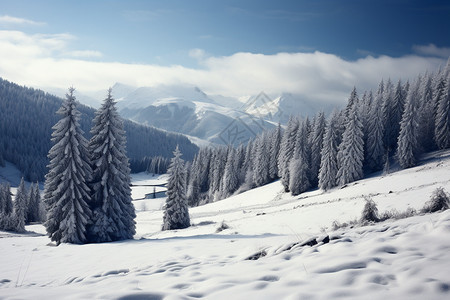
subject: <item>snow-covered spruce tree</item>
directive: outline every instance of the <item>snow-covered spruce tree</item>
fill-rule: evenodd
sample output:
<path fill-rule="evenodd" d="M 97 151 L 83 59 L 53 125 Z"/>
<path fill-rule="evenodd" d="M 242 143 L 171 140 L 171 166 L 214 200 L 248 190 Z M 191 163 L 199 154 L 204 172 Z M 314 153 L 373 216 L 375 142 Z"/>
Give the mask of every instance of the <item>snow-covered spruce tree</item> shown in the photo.
<path fill-rule="evenodd" d="M 169 177 L 167 188 L 167 198 L 164 210 L 162 230 L 184 229 L 190 226 L 190 220 L 186 196 L 186 172 L 184 166 L 184 162 L 181 158 L 182 154 L 177 146 L 174 152 L 174 157 L 173 157 L 168 171 Z"/>
<path fill-rule="evenodd" d="M 368 135 L 368 126 L 370 115 L 370 111 L 372 106 L 373 100 L 373 96 L 372 91 L 367 92 L 366 90 L 363 94 L 361 101 L 361 121 L 363 125 L 364 137 L 365 147 Z"/>
<path fill-rule="evenodd" d="M 13 213 L 13 204 L 11 195 L 11 191 L 9 183 L 2 183 L 4 184 L 0 184 L 0 230 L 6 230 L 4 231 L 14 230 Z"/>
<path fill-rule="evenodd" d="M 439 148 L 442 149 L 450 148 L 450 77 L 448 77 L 443 80 L 444 84 L 443 92 L 442 92 L 438 101 L 435 123 L 435 140 Z"/>
<path fill-rule="evenodd" d="M 299 126 L 299 120 L 293 117 L 291 117 L 288 122 L 287 127 L 283 135 L 281 145 L 278 163 L 279 176 L 284 187 L 285 192 L 289 192 L 289 165 L 290 161 L 294 154 L 294 150 L 296 136 Z"/>
<path fill-rule="evenodd" d="M 433 101 L 432 76 L 427 73 L 423 78 L 419 91 L 419 104 L 418 102 L 419 110 L 419 140 L 421 147 L 423 151 L 428 152 L 435 150 L 437 148 L 434 137 L 435 131 L 435 111 L 436 113 L 435 104 Z"/>
<path fill-rule="evenodd" d="M 384 162 L 383 158 L 385 151 L 383 140 L 383 127 L 384 129 L 383 120 L 383 113 L 381 105 L 381 97 L 376 97 L 372 103 L 367 123 L 368 127 L 367 132 L 367 141 L 365 157 L 365 164 L 367 171 L 371 172 L 381 170 Z"/>
<path fill-rule="evenodd" d="M 338 168 L 337 156 L 338 148 L 338 133 L 337 124 L 339 116 L 336 110 L 332 115 L 328 124 L 325 130 L 323 145 L 321 153 L 321 161 L 318 178 L 319 180 L 319 187 L 324 190 L 328 190 L 338 184 L 336 179 Z"/>
<path fill-rule="evenodd" d="M 380 100 L 377 93 L 376 100 L 382 111 L 381 114 L 382 118 L 381 123 L 383 127 L 382 129 L 383 137 L 383 146 L 387 149 L 391 147 L 391 144 L 396 144 L 396 137 L 391 137 L 392 133 L 391 128 L 395 125 L 393 125 L 396 121 L 393 115 L 394 99 L 394 88 L 390 78 L 389 78 L 384 87 L 384 89 Z"/>
<path fill-rule="evenodd" d="M 228 154 L 225 166 L 223 177 L 221 192 L 221 199 L 225 198 L 233 194 L 237 190 L 239 186 L 239 182 L 237 164 L 238 163 L 236 155 L 236 150 L 230 147 L 228 150 Z"/>
<path fill-rule="evenodd" d="M 13 205 L 11 193 L 11 187 L 9 183 L 3 183 L 0 187 L 0 198 L 3 198 L 0 202 L 1 207 L 0 213 L 2 213 L 5 215 L 10 215 L 13 211 Z"/>
<path fill-rule="evenodd" d="M 362 124 L 360 120 L 358 104 L 356 101 L 349 114 L 341 145 L 339 146 L 338 161 L 339 169 L 337 175 L 338 184 L 343 185 L 361 179 L 363 176 L 363 172 L 364 150 L 363 137 Z"/>
<path fill-rule="evenodd" d="M 389 136 L 390 144 L 386 146 L 390 152 L 395 153 L 397 145 L 397 142 L 400 130 L 400 124 L 402 116 L 404 110 L 406 95 L 407 93 L 405 89 L 400 80 L 397 83 L 394 94 L 392 110 L 390 115 L 392 119 L 392 121 L 389 127 L 389 132 L 390 130 Z"/>
<path fill-rule="evenodd" d="M 347 102 L 347 105 L 344 111 L 345 117 L 345 124 L 347 123 L 351 113 L 353 106 L 359 102 L 359 99 L 357 94 L 356 87 L 354 87 Z"/>
<path fill-rule="evenodd" d="M 88 228 L 89 236 L 89 240 L 93 242 L 105 242 L 129 239 L 132 239 L 135 233 L 135 210 L 131 200 L 130 177 L 130 171 L 128 159 L 126 153 L 126 139 L 122 121 L 115 106 L 115 102 L 109 88 L 107 96 L 102 105 L 96 113 L 91 131 L 92 136 L 89 142 L 89 150 L 91 154 L 92 172 L 92 179 L 90 183 L 92 196 L 92 204 L 93 218 L 92 223 Z"/>
<path fill-rule="evenodd" d="M 313 129 L 310 135 L 310 145 L 311 149 L 310 154 L 311 154 L 310 165 L 310 182 L 312 187 L 317 187 L 318 183 L 318 176 L 320 167 L 321 159 L 321 150 L 322 152 L 324 133 L 325 135 L 326 122 L 325 117 L 323 112 L 321 112 L 316 116 Z"/>
<path fill-rule="evenodd" d="M 255 151 L 254 155 L 255 155 L 253 162 L 253 169 L 254 171 L 253 176 L 253 180 L 255 187 L 258 187 L 267 184 L 270 180 L 269 171 L 270 163 L 269 142 L 267 133 L 263 132 L 261 135 L 256 138 L 255 143 Z"/>
<path fill-rule="evenodd" d="M 400 125 L 400 131 L 398 139 L 397 158 L 399 163 L 402 168 L 408 168 L 416 165 L 419 154 L 418 131 L 418 111 L 417 113 L 418 106 L 417 102 L 418 102 L 420 82 L 420 78 L 418 78 L 414 84 L 410 88 L 406 100 L 405 107 Z"/>
<path fill-rule="evenodd" d="M 308 190 L 311 186 L 310 181 L 310 166 L 308 157 L 310 156 L 310 148 L 308 140 L 308 126 L 305 121 L 297 132 L 296 143 L 296 147 L 294 155 L 289 164 L 289 171 L 290 175 L 289 188 L 293 196 L 298 195 Z"/>
<path fill-rule="evenodd" d="M 278 162 L 281 144 L 282 134 L 281 130 L 281 126 L 279 123 L 277 127 L 271 134 L 270 147 L 270 153 L 269 172 L 269 176 L 271 180 L 277 179 L 278 177 Z"/>
<path fill-rule="evenodd" d="M 25 226 L 27 207 L 27 192 L 25 185 L 23 176 L 17 190 L 15 198 L 13 208 L 14 206 L 13 213 L 14 227 L 14 231 L 19 232 L 25 232 Z"/>
<path fill-rule="evenodd" d="M 48 156 L 50 160 L 49 170 L 46 176 L 44 197 L 44 201 L 47 211 L 47 220 L 44 225 L 50 238 L 58 244 L 63 243 L 73 243 L 80 244 L 86 242 L 86 227 L 91 218 L 91 210 L 89 206 L 91 201 L 90 190 L 87 183 L 90 179 L 91 174 L 90 159 L 87 148 L 88 141 L 84 138 L 79 122 L 80 113 L 77 109 L 74 93 L 74 88 L 70 88 L 66 98 L 57 112 L 62 117 L 53 128 L 52 139 L 54 145 L 50 150 Z"/>
<path fill-rule="evenodd" d="M 0 184 L 0 217 L 1 217 L 5 210 L 6 202 L 6 196 L 4 191 L 5 187 L 4 184 Z"/>
<path fill-rule="evenodd" d="M 27 223 L 35 222 L 39 222 L 41 221 L 40 210 L 40 204 L 41 200 L 40 196 L 39 187 L 38 183 L 34 184 L 32 184 L 29 191 L 28 201 L 27 214 Z"/>

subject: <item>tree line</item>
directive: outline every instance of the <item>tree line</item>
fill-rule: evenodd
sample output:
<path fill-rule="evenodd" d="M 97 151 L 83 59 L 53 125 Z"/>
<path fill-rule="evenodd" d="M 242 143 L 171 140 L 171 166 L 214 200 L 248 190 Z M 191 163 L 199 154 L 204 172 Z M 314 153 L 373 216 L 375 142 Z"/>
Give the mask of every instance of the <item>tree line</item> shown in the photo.
<path fill-rule="evenodd" d="M 392 162 L 397 162 L 401 168 L 415 167 L 421 153 L 442 149 L 450 148 L 450 59 L 445 68 L 436 72 L 417 76 L 413 82 L 394 82 L 381 80 L 376 91 L 365 91 L 360 95 L 353 89 L 344 108 L 333 112 L 327 119 L 321 111 L 311 119 L 290 118 L 284 130 L 279 126 L 273 130 L 264 132 L 248 143 L 237 147 L 208 147 L 200 149 L 188 168 L 188 179 L 187 198 L 190 206 L 195 206 L 219 200 L 227 197 L 280 179 L 285 191 L 297 195 L 316 187 L 326 190 L 361 179 L 366 174 L 383 170 L 389 172 Z"/>
<path fill-rule="evenodd" d="M 42 222 L 45 218 L 45 212 L 43 207 L 41 204 L 41 198 L 38 184 L 32 184 L 28 191 L 25 185 L 23 177 L 15 195 L 14 203 L 12 200 L 11 188 L 9 183 L 0 184 L 0 230 L 18 232 L 20 233 L 25 232 L 25 225 L 35 222 Z"/>

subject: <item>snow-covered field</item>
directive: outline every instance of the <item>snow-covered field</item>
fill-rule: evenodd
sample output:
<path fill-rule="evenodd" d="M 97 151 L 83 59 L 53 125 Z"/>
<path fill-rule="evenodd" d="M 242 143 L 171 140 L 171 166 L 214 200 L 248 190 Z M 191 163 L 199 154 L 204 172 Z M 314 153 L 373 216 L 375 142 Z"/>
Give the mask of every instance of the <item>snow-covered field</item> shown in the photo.
<path fill-rule="evenodd" d="M 53 246 L 40 225 L 27 226 L 28 234 L 22 235 L 0 232 L 0 298 L 7 299 L 288 299 L 450 299 L 450 210 L 439 213 L 422 215 L 396 221 L 388 221 L 371 226 L 331 230 L 332 221 L 345 222 L 359 218 L 364 204 L 363 195 L 371 195 L 381 212 L 394 209 L 404 212 L 408 207 L 421 209 L 434 189 L 441 186 L 450 193 L 450 151 L 435 153 L 417 167 L 355 182 L 342 189 L 337 189 L 324 193 L 317 190 L 294 197 L 283 193 L 281 184 L 276 182 L 221 201 L 190 210 L 192 227 L 182 230 L 161 232 L 163 198 L 135 201 L 137 212 L 137 232 L 135 240 L 103 244 Z M 152 184 L 166 181 L 167 177 L 147 178 L 142 173 L 134 176 L 133 183 Z M 300 244 L 313 237 L 320 240 L 327 235 L 331 241 L 311 246 Z M 133 197 L 137 199 L 153 190 L 145 190 L 133 190 Z M 223 221 L 230 228 L 217 232 Z"/>

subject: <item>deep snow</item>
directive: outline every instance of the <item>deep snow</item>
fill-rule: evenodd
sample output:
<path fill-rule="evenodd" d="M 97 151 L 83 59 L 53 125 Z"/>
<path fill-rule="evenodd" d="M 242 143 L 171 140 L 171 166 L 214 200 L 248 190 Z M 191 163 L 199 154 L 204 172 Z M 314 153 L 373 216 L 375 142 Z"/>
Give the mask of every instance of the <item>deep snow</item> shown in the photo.
<path fill-rule="evenodd" d="M 363 195 L 371 195 L 381 212 L 393 209 L 404 211 L 408 207 L 420 209 L 429 198 L 433 190 L 440 186 L 450 193 L 450 151 L 442 151 L 429 156 L 417 167 L 355 182 L 342 189 L 337 188 L 326 193 L 316 190 L 293 197 L 282 192 L 281 184 L 276 182 L 221 201 L 189 210 L 193 227 L 183 230 L 161 232 L 163 199 L 135 200 L 137 212 L 137 232 L 135 240 L 102 244 L 52 246 L 41 225 L 27 226 L 28 234 L 22 235 L 0 232 L 0 299 L 164 299 L 322 299 L 444 299 L 450 297 L 450 211 L 417 216 L 397 221 L 388 221 L 371 226 L 348 228 L 331 231 L 332 221 L 346 222 L 358 218 L 364 205 Z M 150 184 L 165 182 L 167 177 L 150 178 L 143 173 L 133 176 L 133 183 Z M 302 241 L 327 235 L 332 239 L 329 243 L 312 246 L 299 246 Z M 141 198 L 142 194 L 152 193 L 153 187 L 133 189 L 133 198 Z M 223 221 L 228 225 L 228 229 L 216 233 Z M 256 260 L 246 259 L 261 253 L 267 254 Z"/>

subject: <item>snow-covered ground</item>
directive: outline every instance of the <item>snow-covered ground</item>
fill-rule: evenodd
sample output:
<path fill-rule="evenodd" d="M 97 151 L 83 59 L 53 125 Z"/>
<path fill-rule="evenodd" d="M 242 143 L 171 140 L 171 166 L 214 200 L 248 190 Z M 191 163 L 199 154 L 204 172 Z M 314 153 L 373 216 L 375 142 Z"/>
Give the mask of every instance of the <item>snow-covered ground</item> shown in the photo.
<path fill-rule="evenodd" d="M 27 226 L 29 234 L 21 235 L 0 232 L 0 298 L 7 299 L 287 299 L 450 299 L 450 210 L 440 213 L 421 215 L 397 221 L 388 221 L 370 226 L 331 230 L 332 221 L 345 222 L 359 218 L 364 204 L 363 195 L 371 195 L 381 212 L 394 209 L 404 212 L 408 207 L 421 209 L 434 189 L 441 186 L 450 193 L 450 151 L 435 153 L 417 167 L 381 176 L 365 179 L 325 193 L 317 190 L 295 197 L 282 193 L 282 185 L 278 182 L 211 204 L 190 209 L 192 226 L 188 229 L 161 232 L 163 198 L 134 201 L 137 211 L 137 232 L 135 240 L 103 244 L 52 246 L 41 225 Z M 148 178 L 142 173 L 133 177 L 134 184 L 153 184 L 167 180 L 164 176 Z M 311 246 L 300 244 L 313 237 L 320 238 L 328 235 L 331 241 Z M 138 199 L 143 191 L 133 190 L 133 197 Z M 230 228 L 217 232 L 223 221 Z"/>

